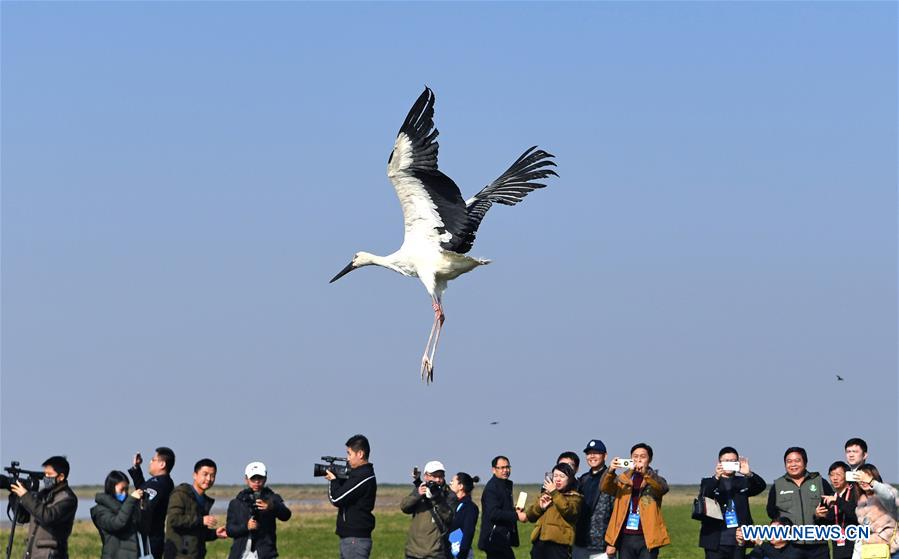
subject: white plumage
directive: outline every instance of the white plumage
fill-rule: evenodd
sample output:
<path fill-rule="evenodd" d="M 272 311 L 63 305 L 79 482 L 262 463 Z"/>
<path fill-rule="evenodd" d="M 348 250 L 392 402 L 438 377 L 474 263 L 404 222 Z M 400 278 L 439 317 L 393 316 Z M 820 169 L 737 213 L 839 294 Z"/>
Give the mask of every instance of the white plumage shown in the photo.
<path fill-rule="evenodd" d="M 471 249 L 480 222 L 493 203 L 515 205 L 530 192 L 546 185 L 533 181 L 557 174 L 550 167 L 555 165 L 550 154 L 534 147 L 527 150 L 499 177 L 466 202 L 455 183 L 437 169 L 438 133 L 433 124 L 434 94 L 427 86 L 408 114 L 398 134 L 388 162 L 387 174 L 401 203 L 404 219 L 404 241 L 398 251 L 384 257 L 365 252 L 356 253 L 351 262 L 332 279 L 332 283 L 347 273 L 362 266 L 375 265 L 387 268 L 406 276 L 419 278 L 432 298 L 434 320 L 421 364 L 421 378 L 429 383 L 433 380 L 434 357 L 445 317 L 442 306 L 442 296 L 449 281 L 490 261 L 465 255 Z"/>

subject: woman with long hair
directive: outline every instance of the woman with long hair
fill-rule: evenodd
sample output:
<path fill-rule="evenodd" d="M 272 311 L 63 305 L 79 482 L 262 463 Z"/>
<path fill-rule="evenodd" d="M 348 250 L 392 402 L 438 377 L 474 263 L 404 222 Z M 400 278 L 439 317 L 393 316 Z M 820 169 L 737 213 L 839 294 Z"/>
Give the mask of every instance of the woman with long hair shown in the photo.
<path fill-rule="evenodd" d="M 102 550 L 101 559 L 135 559 L 139 557 L 139 541 L 140 509 L 139 502 L 143 495 L 142 491 L 138 489 L 128 494 L 129 482 L 127 476 L 123 472 L 115 470 L 110 472 L 106 478 L 103 492 L 96 494 L 96 505 L 91 508 L 91 518 L 98 529 L 102 540 Z"/>
<path fill-rule="evenodd" d="M 862 542 L 857 542 L 853 558 L 862 557 L 862 548 L 866 546 L 876 546 L 883 551 L 883 558 L 899 559 L 899 537 L 895 533 L 897 525 L 897 507 L 899 507 L 899 499 L 896 488 L 883 482 L 878 470 L 873 464 L 866 464 L 859 467 L 856 473 L 856 480 L 859 491 L 859 495 L 856 508 L 856 516 L 860 525 L 868 526 L 870 530 L 869 538 Z"/>

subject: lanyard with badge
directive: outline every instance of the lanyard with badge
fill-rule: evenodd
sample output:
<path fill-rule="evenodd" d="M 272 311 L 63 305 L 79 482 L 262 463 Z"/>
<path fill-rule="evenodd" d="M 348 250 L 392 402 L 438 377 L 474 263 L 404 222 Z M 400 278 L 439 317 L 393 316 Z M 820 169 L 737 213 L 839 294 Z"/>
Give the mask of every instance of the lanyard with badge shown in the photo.
<path fill-rule="evenodd" d="M 739 525 L 737 514 L 735 509 L 735 505 L 733 499 L 729 499 L 726 509 L 724 513 L 725 526 L 729 529 L 738 527 Z"/>
<path fill-rule="evenodd" d="M 640 522 L 639 503 L 639 495 L 637 499 L 631 498 L 629 514 L 628 513 L 626 524 L 626 529 L 631 530 L 638 530 Z M 640 487 L 642 490 L 642 482 Z"/>
<path fill-rule="evenodd" d="M 842 527 L 845 520 L 845 514 L 842 523 L 840 520 L 840 512 L 835 499 L 833 506 L 834 514 L 834 523 Z M 835 541 L 835 546 L 845 546 L 846 540 L 844 536 L 845 532 L 841 531 L 841 537 Z M 841 493 L 838 497 L 845 499 L 848 495 L 850 491 L 850 487 L 848 485 Z"/>

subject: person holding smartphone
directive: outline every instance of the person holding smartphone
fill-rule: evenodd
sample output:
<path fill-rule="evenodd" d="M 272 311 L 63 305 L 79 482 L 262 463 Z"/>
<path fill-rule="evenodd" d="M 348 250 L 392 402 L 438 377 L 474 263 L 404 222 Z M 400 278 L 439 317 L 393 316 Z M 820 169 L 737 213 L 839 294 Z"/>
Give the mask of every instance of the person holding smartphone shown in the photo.
<path fill-rule="evenodd" d="M 549 480 L 544 480 L 543 489 L 537 501 L 525 509 L 516 511 L 521 522 L 536 522 L 536 526 L 531 534 L 532 549 L 531 559 L 570 559 L 575 536 L 576 523 L 583 503 L 583 498 L 577 491 L 577 481 L 574 470 L 568 463 L 560 462 L 554 466 Z"/>
<path fill-rule="evenodd" d="M 670 538 L 661 511 L 662 497 L 669 491 L 668 482 L 649 466 L 653 457 L 652 447 L 645 443 L 638 443 L 631 448 L 630 459 L 613 458 L 608 472 L 604 475 L 600 485 L 601 491 L 614 497 L 615 503 L 606 533 L 607 553 L 611 555 L 617 551 L 619 559 L 655 559 L 661 547 L 670 544 Z"/>
<path fill-rule="evenodd" d="M 706 559 L 738 559 L 745 557 L 745 549 L 738 544 L 737 533 L 740 525 L 751 525 L 753 522 L 749 507 L 749 498 L 760 494 L 766 489 L 766 482 L 757 474 L 751 471 L 748 459 L 739 455 L 735 448 L 727 446 L 719 451 L 714 476 L 701 479 L 700 490 L 700 498 L 707 498 L 715 500 L 721 509 L 723 519 L 719 519 L 706 516 L 702 519 L 699 541 L 699 546 L 704 549 Z"/>

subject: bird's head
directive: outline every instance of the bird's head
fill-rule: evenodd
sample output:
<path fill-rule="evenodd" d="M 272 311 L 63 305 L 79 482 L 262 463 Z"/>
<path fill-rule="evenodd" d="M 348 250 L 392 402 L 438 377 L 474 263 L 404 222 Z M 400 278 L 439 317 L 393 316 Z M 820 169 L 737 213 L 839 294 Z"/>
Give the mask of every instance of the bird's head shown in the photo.
<path fill-rule="evenodd" d="M 351 262 L 332 278 L 329 283 L 333 283 L 350 272 L 360 267 L 374 264 L 376 256 L 366 252 L 357 252 L 352 259 Z"/>

